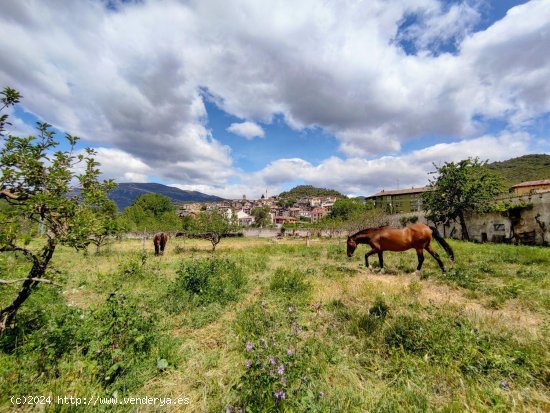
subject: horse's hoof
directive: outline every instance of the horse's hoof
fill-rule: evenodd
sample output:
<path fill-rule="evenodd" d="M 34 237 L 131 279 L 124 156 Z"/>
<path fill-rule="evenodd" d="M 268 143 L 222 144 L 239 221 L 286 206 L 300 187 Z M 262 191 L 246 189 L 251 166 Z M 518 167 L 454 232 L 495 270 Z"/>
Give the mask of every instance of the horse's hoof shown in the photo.
<path fill-rule="evenodd" d="M 421 271 L 420 270 L 416 270 L 414 273 L 414 275 L 419 276 L 421 276 Z"/>
<path fill-rule="evenodd" d="M 385 271 L 383 267 L 381 270 L 380 268 L 380 274 L 385 274 Z"/>

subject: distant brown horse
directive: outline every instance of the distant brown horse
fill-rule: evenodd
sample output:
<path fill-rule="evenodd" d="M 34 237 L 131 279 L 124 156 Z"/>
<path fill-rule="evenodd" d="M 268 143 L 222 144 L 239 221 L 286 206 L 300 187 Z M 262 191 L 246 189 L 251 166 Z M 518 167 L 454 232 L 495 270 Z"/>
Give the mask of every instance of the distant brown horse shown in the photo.
<path fill-rule="evenodd" d="M 369 244 L 372 249 L 365 254 L 365 265 L 369 268 L 368 257 L 374 254 L 378 254 L 379 261 L 381 272 L 383 272 L 383 251 L 405 251 L 411 249 L 415 249 L 417 253 L 418 259 L 417 273 L 421 270 L 424 259 L 423 250 L 426 249 L 434 258 L 443 272 L 445 272 L 445 267 L 438 254 L 433 250 L 431 245 L 432 237 L 443 247 L 449 256 L 452 263 L 454 263 L 454 252 L 435 227 L 430 227 L 423 224 L 414 224 L 402 229 L 397 229 L 385 226 L 384 227 L 364 229 L 348 237 L 347 242 L 347 253 L 348 257 L 352 256 L 358 244 Z"/>
<path fill-rule="evenodd" d="M 153 239 L 155 250 L 155 254 L 156 256 L 161 255 L 163 255 L 166 244 L 168 239 L 168 235 L 164 232 L 160 232 L 160 233 L 155 234 Z"/>

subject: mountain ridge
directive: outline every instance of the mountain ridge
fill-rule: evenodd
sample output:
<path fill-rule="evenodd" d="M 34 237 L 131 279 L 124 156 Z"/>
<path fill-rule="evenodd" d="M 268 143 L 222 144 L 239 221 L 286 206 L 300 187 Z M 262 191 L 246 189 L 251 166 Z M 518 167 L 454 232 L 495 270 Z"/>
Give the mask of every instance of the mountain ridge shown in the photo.
<path fill-rule="evenodd" d="M 132 204 L 140 195 L 151 193 L 161 194 L 170 198 L 174 203 L 193 202 L 215 202 L 222 201 L 225 199 L 212 195 L 206 194 L 196 191 L 183 190 L 178 188 L 157 183 L 118 183 L 118 187 L 108 193 L 109 199 L 113 200 L 121 211 Z"/>

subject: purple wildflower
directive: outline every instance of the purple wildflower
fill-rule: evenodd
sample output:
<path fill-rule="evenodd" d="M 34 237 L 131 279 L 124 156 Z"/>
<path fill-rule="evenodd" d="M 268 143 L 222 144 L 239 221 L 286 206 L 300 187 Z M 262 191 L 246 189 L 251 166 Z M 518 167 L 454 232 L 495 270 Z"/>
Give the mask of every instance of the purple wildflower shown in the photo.
<path fill-rule="evenodd" d="M 252 364 L 252 361 L 247 359 L 246 361 L 245 359 L 245 364 L 246 368 L 250 368 Z"/>
<path fill-rule="evenodd" d="M 230 413 L 232 412 L 232 408 L 231 405 L 227 405 L 226 408 L 226 413 Z"/>
<path fill-rule="evenodd" d="M 285 369 L 283 364 L 280 364 L 277 370 L 277 372 L 279 375 L 283 375 L 285 370 Z"/>
<path fill-rule="evenodd" d="M 280 390 L 276 392 L 275 393 L 275 397 L 278 399 L 285 399 L 286 396 L 284 391 Z"/>
<path fill-rule="evenodd" d="M 270 357 L 270 359 L 269 359 L 271 364 L 274 365 L 275 365 L 276 361 L 274 357 Z"/>
<path fill-rule="evenodd" d="M 251 351 L 253 348 L 253 344 L 251 342 L 247 342 L 246 345 L 246 349 L 247 351 Z"/>
<path fill-rule="evenodd" d="M 294 355 L 294 350 L 291 348 L 287 350 L 287 355 L 290 356 Z"/>

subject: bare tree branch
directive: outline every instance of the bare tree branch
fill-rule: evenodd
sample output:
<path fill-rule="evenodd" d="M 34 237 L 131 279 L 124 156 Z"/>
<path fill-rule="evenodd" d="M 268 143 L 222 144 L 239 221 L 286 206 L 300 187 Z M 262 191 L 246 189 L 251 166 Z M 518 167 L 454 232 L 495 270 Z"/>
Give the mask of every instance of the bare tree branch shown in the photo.
<path fill-rule="evenodd" d="M 47 284 L 51 284 L 55 286 L 61 287 L 61 285 L 54 282 L 50 280 L 40 278 L 36 278 L 35 277 L 31 278 L 25 278 L 10 280 L 6 280 L 0 279 L 0 285 L 13 284 L 19 282 L 31 281 L 36 282 L 42 282 Z"/>

